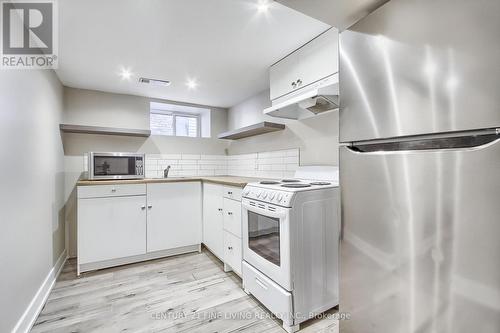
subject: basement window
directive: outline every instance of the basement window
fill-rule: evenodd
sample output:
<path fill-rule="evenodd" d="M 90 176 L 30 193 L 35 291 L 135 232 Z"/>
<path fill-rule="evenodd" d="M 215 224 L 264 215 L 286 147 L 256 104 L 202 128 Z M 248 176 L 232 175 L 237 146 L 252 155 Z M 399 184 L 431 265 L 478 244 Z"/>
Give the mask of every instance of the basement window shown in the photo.
<path fill-rule="evenodd" d="M 201 108 L 181 105 L 161 103 L 152 102 L 150 105 L 150 128 L 152 136 L 153 135 L 189 137 L 210 137 L 210 109 Z"/>

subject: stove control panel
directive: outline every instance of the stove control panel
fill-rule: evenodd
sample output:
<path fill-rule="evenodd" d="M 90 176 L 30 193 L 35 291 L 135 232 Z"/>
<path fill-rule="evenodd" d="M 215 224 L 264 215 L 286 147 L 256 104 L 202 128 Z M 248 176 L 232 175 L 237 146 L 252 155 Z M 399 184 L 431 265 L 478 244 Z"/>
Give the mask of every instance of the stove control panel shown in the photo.
<path fill-rule="evenodd" d="M 242 196 L 251 199 L 259 200 L 261 201 L 286 207 L 291 207 L 292 197 L 293 199 L 293 193 L 282 191 L 271 190 L 253 187 L 248 186 L 243 189 Z"/>

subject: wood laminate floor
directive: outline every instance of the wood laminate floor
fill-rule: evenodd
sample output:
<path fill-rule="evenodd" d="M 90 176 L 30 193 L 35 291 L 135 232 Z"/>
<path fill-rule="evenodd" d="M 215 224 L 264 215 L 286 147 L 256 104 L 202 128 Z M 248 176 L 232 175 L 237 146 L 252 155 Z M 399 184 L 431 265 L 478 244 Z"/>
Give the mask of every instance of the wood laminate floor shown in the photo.
<path fill-rule="evenodd" d="M 31 332 L 204 332 L 285 332 L 281 327 L 281 322 L 272 318 L 261 304 L 241 289 L 241 280 L 232 273 L 225 273 L 222 268 L 222 264 L 207 251 L 189 254 L 97 271 L 76 276 L 76 261 L 72 259 L 67 262 Z M 301 326 L 301 332 L 338 332 L 338 323 L 334 318 L 313 319 Z M 331 310 L 328 314 L 333 314 L 336 310 Z"/>

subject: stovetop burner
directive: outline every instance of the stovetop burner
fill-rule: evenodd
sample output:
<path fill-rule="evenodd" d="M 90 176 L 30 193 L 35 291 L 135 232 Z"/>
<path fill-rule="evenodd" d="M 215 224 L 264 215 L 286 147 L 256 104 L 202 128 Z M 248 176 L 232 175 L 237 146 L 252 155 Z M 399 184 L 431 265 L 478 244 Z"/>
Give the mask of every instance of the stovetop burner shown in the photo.
<path fill-rule="evenodd" d="M 273 185 L 280 184 L 280 182 L 276 181 L 261 181 L 260 184 L 267 185 Z"/>
<path fill-rule="evenodd" d="M 310 185 L 315 185 L 322 186 L 331 185 L 331 183 L 329 182 L 311 182 Z"/>
<path fill-rule="evenodd" d="M 311 185 L 309 184 L 283 184 L 285 185 L 281 185 L 281 187 L 290 188 L 302 188 L 311 187 Z"/>
<path fill-rule="evenodd" d="M 286 183 L 295 183 L 300 182 L 300 180 L 294 179 L 285 179 L 281 180 L 281 182 Z"/>

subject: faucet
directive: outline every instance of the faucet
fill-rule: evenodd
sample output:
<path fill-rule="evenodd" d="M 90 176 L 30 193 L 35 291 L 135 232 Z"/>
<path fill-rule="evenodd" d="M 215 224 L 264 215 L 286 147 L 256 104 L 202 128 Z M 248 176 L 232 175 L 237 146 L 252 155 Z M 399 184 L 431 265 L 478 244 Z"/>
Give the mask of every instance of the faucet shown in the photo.
<path fill-rule="evenodd" d="M 168 178 L 168 174 L 171 167 L 169 164 L 166 169 L 164 169 L 163 175 L 164 173 L 164 178 Z"/>

